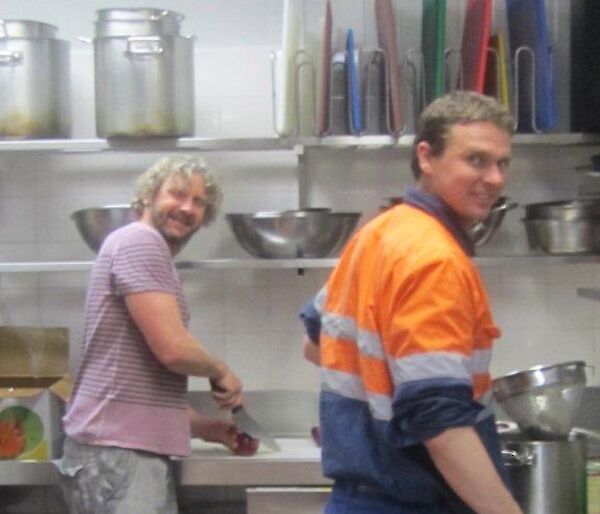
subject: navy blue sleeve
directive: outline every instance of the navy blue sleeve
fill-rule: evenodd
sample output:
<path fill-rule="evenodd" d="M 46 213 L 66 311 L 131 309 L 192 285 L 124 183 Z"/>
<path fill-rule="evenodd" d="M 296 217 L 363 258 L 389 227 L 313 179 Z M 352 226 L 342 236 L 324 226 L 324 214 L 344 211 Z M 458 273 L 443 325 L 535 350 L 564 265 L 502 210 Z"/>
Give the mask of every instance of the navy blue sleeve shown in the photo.
<path fill-rule="evenodd" d="M 314 298 L 313 298 L 303 306 L 299 314 L 300 319 L 303 321 L 306 333 L 312 342 L 318 345 L 319 343 L 321 328 L 321 318 L 320 314 L 316 309 L 314 305 Z"/>
<path fill-rule="evenodd" d="M 395 447 L 401 448 L 421 443 L 438 435 L 449 428 L 465 426 L 474 426 L 477 422 L 477 415 L 484 409 L 483 405 L 473 399 L 473 391 L 471 385 L 458 380 L 446 379 L 428 379 L 410 382 L 397 388 L 392 406 L 393 416 L 388 429 L 388 437 L 391 444 Z"/>

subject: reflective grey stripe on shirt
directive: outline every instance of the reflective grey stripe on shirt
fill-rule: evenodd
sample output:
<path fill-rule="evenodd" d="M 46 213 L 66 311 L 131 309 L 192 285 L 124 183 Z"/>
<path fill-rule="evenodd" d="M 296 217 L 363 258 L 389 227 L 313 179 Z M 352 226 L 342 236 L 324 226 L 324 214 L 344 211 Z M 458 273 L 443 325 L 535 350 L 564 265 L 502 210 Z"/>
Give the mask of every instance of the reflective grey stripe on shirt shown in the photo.
<path fill-rule="evenodd" d="M 313 300 L 313 305 L 315 309 L 319 312 L 319 314 L 323 315 L 327 293 L 327 289 L 325 285 L 317 294 L 316 294 Z"/>
<path fill-rule="evenodd" d="M 472 359 L 471 360 L 471 370 L 472 374 L 481 374 L 488 373 L 491 361 L 492 355 L 492 349 L 481 349 L 479 350 L 474 350 Z"/>
<path fill-rule="evenodd" d="M 435 378 L 439 376 L 457 378 L 462 378 L 466 374 L 480 374 L 488 372 L 492 354 L 490 349 L 474 350 L 472 358 L 465 357 L 453 352 L 431 352 L 403 358 L 407 359 L 416 358 L 416 363 L 407 362 L 408 368 L 417 368 L 414 372 L 419 373 L 418 368 L 423 366 L 418 362 L 422 359 L 428 359 L 432 357 L 433 370 L 439 369 L 441 373 L 448 369 L 450 374 L 435 374 Z M 387 359 L 382 342 L 378 334 L 368 330 L 358 329 L 355 320 L 350 317 L 325 312 L 322 316 L 322 331 L 330 337 L 356 343 L 361 354 L 383 360 Z M 425 378 L 420 374 L 418 378 Z M 449 362 L 444 362 L 447 358 Z M 413 374 L 409 370 L 409 375 Z M 403 381 L 399 376 L 399 381 Z"/>
<path fill-rule="evenodd" d="M 349 317 L 328 313 L 322 315 L 322 332 L 333 338 L 340 339 L 358 344 L 358 348 L 361 354 L 383 360 L 385 360 L 386 356 L 383 350 L 380 337 L 374 332 L 357 328 L 355 320 Z"/>
<path fill-rule="evenodd" d="M 333 370 L 326 368 L 321 368 L 321 386 L 322 390 L 334 393 L 344 397 L 368 403 L 372 416 L 376 419 L 387 421 L 391 420 L 392 416 L 392 398 L 385 395 L 367 393 L 360 377 L 349 373 Z"/>
<path fill-rule="evenodd" d="M 472 377 L 470 372 L 471 364 L 471 359 L 455 352 L 430 352 L 428 353 L 416 354 L 400 358 L 390 359 L 390 367 L 395 383 L 403 383 L 426 379 L 445 378 L 452 378 L 472 385 Z"/>

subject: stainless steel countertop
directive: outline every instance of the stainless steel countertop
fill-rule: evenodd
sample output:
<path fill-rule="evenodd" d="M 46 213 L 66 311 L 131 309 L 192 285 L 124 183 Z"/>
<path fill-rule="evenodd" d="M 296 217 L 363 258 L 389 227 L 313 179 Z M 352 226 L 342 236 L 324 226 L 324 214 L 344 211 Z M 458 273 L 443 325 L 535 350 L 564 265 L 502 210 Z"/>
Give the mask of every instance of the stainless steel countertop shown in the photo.
<path fill-rule="evenodd" d="M 220 486 L 273 485 L 327 485 L 332 482 L 321 475 L 320 450 L 309 438 L 276 438 L 282 450 L 278 452 L 272 452 L 260 447 L 256 455 L 249 457 L 236 456 L 220 445 L 214 445 L 194 441 L 192 455 L 188 458 L 174 460 L 177 483 L 182 486 Z M 0 461 L 0 486 L 44 486 L 57 484 L 58 472 L 51 462 Z"/>
<path fill-rule="evenodd" d="M 280 453 L 267 450 L 261 446 L 257 454 L 251 457 L 235 456 L 222 446 L 197 441 L 193 441 L 191 457 L 176 461 L 176 475 L 178 484 L 183 486 L 196 485 L 322 485 L 331 484 L 330 480 L 321 475 L 320 450 L 310 438 L 275 438 L 281 448 Z"/>

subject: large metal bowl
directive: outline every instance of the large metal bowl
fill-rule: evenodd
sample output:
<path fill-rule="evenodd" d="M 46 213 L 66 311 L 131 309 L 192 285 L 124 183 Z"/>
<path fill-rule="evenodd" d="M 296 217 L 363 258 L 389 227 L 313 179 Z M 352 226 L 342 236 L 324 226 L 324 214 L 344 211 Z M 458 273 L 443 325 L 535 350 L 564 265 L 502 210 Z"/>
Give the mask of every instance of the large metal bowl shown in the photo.
<path fill-rule="evenodd" d="M 342 247 L 354 230 L 361 214 L 357 212 L 328 212 L 325 208 L 288 211 L 269 211 L 254 213 L 228 213 L 226 218 L 237 241 L 252 256 L 264 258 L 318 258 L 332 255 Z"/>
<path fill-rule="evenodd" d="M 511 202 L 509 197 L 501 196 L 492 207 L 488 216 L 484 219 L 479 221 L 472 226 L 468 233 L 475 246 L 481 246 L 489 242 L 502 223 L 507 212 L 519 206 L 517 202 Z M 394 206 L 403 202 L 403 197 L 386 197 L 386 204 L 380 206 L 380 211 L 384 211 Z"/>
<path fill-rule="evenodd" d="M 108 205 L 107 206 L 83 209 L 76 211 L 71 214 L 71 218 L 75 223 L 79 233 L 85 242 L 91 250 L 97 253 L 107 235 L 116 229 L 138 219 L 136 212 L 130 205 Z"/>
<path fill-rule="evenodd" d="M 510 202 L 508 197 L 501 196 L 491 209 L 489 214 L 485 219 L 478 222 L 471 228 L 469 234 L 475 246 L 481 246 L 488 242 L 499 228 L 505 216 L 508 211 L 517 207 L 518 203 L 514 202 Z"/>
<path fill-rule="evenodd" d="M 536 251 L 540 251 L 544 253 L 559 255 L 600 253 L 600 219 L 583 219 L 568 221 L 557 219 L 523 219 L 530 249 Z"/>
<path fill-rule="evenodd" d="M 495 400 L 518 425 L 522 432 L 532 439 L 541 440 L 555 440 L 568 438 L 586 384 L 585 361 L 571 361 L 548 366 L 537 366 L 527 370 L 514 372 L 493 381 L 493 392 Z"/>
<path fill-rule="evenodd" d="M 528 204 L 524 206 L 526 219 L 552 219 L 566 222 L 600 218 L 600 199 L 594 198 L 588 198 L 586 199 L 580 199 L 544 202 Z"/>

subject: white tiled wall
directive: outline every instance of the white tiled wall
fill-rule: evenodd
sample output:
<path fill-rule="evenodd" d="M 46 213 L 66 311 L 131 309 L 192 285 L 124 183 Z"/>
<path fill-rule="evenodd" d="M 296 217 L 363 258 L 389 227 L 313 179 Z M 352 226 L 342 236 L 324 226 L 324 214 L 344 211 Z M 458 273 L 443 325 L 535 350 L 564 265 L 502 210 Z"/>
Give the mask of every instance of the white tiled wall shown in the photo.
<path fill-rule="evenodd" d="M 240 374 L 248 389 L 317 389 L 317 372 L 301 356 L 302 328 L 296 312 L 326 279 L 327 270 L 306 270 L 303 275 L 293 270 L 209 270 L 182 273 L 192 309 L 192 331 L 210 349 L 227 360 Z M 136 176 L 161 154 L 112 152 L 104 154 L 58 155 L 0 155 L 0 261 L 87 260 L 93 257 L 78 236 L 69 215 L 78 208 L 130 200 Z M 211 137 L 272 136 L 270 53 L 279 45 L 281 0 L 165 0 L 158 4 L 186 14 L 185 33 L 196 35 L 196 135 Z M 539 363 L 578 359 L 600 367 L 600 305 L 575 297 L 576 286 L 600 285 L 598 265 L 544 265 L 512 262 L 505 266 L 483 266 L 482 271 L 489 288 L 495 316 L 504 333 L 493 364 L 497 374 Z M 309 186 L 308 195 L 311 205 L 363 210 L 362 222 L 374 215 L 387 196 L 400 195 L 411 180 L 407 151 L 318 150 L 307 153 Z M 5 324 L 69 326 L 71 330 L 73 371 L 78 363 L 86 272 L 9 274 L 0 275 L 0 312 Z M 205 155 L 226 191 L 223 213 L 297 207 L 296 157 L 292 152 L 222 152 Z M 3 0 L 0 16 L 52 22 L 58 26 L 60 36 L 71 41 L 73 68 L 74 137 L 95 137 L 93 110 L 93 60 L 91 48 L 75 38 L 93 35 L 94 9 L 122 5 L 118 1 Z M 508 194 L 521 203 L 574 196 L 582 179 L 573 168 L 584 163 L 597 148 L 527 148 L 517 148 Z M 183 260 L 245 256 L 221 217 L 214 226 L 200 232 L 181 255 Z M 487 256 L 527 252 L 524 230 L 519 220 L 523 211 L 511 211 L 498 235 L 481 252 Z M 372 6 L 368 0 L 339 0 L 334 3 L 338 24 L 356 22 L 359 37 L 372 38 L 367 26 Z M 321 1 L 305 0 L 305 15 L 311 19 L 320 15 Z M 128 0 L 127 6 L 148 6 L 146 0 Z M 206 388 L 203 380 L 192 380 L 194 389 Z"/>

